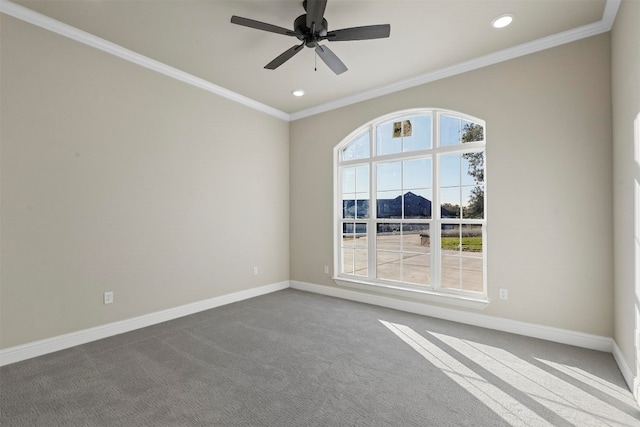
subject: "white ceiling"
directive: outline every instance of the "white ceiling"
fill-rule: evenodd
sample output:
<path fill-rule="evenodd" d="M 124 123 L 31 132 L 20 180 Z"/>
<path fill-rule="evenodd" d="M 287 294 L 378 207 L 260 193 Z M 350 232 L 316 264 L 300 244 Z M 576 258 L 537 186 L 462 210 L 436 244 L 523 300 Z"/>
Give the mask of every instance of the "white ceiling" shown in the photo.
<path fill-rule="evenodd" d="M 606 31 L 613 21 L 620 0 L 458 0 L 329 0 L 325 14 L 330 30 L 355 26 L 389 23 L 392 27 L 390 39 L 327 43 L 350 69 L 336 77 L 318 57 L 315 71 L 315 51 L 307 48 L 276 70 L 265 70 L 264 65 L 288 48 L 298 43 L 298 39 L 230 24 L 231 15 L 237 15 L 292 29 L 294 18 L 304 13 L 301 0 L 16 0 L 12 2 L 1 0 L 4 13 L 17 4 L 172 67 L 285 113 L 294 118 L 383 92 L 388 92 L 529 52 Z M 505 13 L 514 13 L 515 19 L 511 26 L 498 30 L 491 27 L 492 18 Z M 298 99 L 290 94 L 295 89 L 305 89 L 306 95 Z"/>

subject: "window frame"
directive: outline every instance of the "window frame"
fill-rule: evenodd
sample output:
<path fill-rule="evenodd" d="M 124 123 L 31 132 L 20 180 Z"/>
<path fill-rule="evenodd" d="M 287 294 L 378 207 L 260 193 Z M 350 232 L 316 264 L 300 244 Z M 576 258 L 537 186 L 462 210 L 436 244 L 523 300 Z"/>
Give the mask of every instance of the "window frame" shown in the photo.
<path fill-rule="evenodd" d="M 487 169 L 486 143 L 487 139 L 486 124 L 484 120 L 459 112 L 436 108 L 419 108 L 398 111 L 382 116 L 363 125 L 353 131 L 334 147 L 334 265 L 333 280 L 340 285 L 410 297 L 478 308 L 484 308 L 488 302 L 487 271 Z M 371 275 L 376 272 L 376 230 L 379 223 L 420 223 L 429 224 L 431 244 L 429 250 L 431 263 L 429 285 L 380 279 Z M 431 158 L 431 218 L 377 218 L 376 174 L 378 164 L 393 161 L 403 161 L 423 158 Z M 440 162 L 443 156 L 453 154 L 462 154 L 471 152 L 482 152 L 484 157 L 484 210 L 482 219 L 464 218 L 442 218 L 440 206 Z M 440 286 L 442 253 L 440 232 L 443 224 L 471 224 L 480 225 L 482 229 L 482 292 L 445 288 Z M 431 148 L 388 154 L 377 156 L 377 127 L 392 121 L 426 115 L 431 115 Z M 369 165 L 369 215 L 365 218 L 343 218 L 342 172 L 346 167 Z M 342 273 L 343 223 L 367 223 L 367 276 L 358 276 Z M 482 126 L 484 140 L 440 146 L 440 119 L 442 115 L 453 116 Z M 342 150 L 352 142 L 369 132 L 369 157 L 342 160 Z M 411 189 L 403 189 L 400 194 L 405 194 Z M 353 200 L 357 211 L 357 199 Z M 399 251 L 402 259 L 403 249 Z M 465 258 L 460 250 L 460 257 Z M 460 207 L 462 212 L 462 199 Z"/>

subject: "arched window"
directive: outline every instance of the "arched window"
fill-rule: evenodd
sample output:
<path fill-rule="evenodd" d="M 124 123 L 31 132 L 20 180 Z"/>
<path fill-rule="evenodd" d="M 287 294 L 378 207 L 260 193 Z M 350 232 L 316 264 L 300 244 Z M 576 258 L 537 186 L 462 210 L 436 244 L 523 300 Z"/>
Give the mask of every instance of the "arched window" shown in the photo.
<path fill-rule="evenodd" d="M 485 121 L 456 112 L 431 109 L 400 111 L 378 119 L 353 132 L 335 148 L 336 186 L 335 277 L 346 281 L 398 289 L 431 293 L 486 297 L 485 134 Z"/>

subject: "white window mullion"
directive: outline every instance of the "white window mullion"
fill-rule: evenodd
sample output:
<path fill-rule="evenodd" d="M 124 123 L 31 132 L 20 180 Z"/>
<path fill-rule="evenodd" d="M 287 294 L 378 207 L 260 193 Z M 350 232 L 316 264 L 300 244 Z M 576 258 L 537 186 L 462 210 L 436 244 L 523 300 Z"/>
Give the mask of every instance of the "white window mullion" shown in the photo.
<path fill-rule="evenodd" d="M 369 209 L 370 207 L 368 226 L 368 238 L 367 242 L 368 254 L 368 277 L 375 280 L 377 277 L 376 254 L 377 210 L 377 167 L 375 162 L 370 161 L 369 166 L 370 188 L 370 196 Z M 377 136 L 377 130 L 375 126 L 372 126 L 370 133 L 370 153 L 372 153 L 372 159 L 376 158 L 377 152 L 376 144 Z"/>
<path fill-rule="evenodd" d="M 456 132 L 462 132 L 467 122 L 484 127 L 483 121 L 452 111 L 421 109 L 383 117 L 354 132 L 337 147 L 335 161 L 336 169 L 335 178 L 337 182 L 335 186 L 337 205 L 335 210 L 336 220 L 333 224 L 338 224 L 336 250 L 337 273 L 340 273 L 343 224 L 348 223 L 357 228 L 356 224 L 365 223 L 367 227 L 367 278 L 360 276 L 361 281 L 384 286 L 390 284 L 389 280 L 377 279 L 377 228 L 380 223 L 395 223 L 400 225 L 400 249 L 398 263 L 401 283 L 397 283 L 394 275 L 392 287 L 425 289 L 424 285 L 408 282 L 415 272 L 414 260 L 409 263 L 409 270 L 405 271 L 404 249 L 416 251 L 413 231 L 406 237 L 403 228 L 406 223 L 416 223 L 429 224 L 430 245 L 429 252 L 430 269 L 429 286 L 433 291 L 443 294 L 471 295 L 480 290 L 479 281 L 482 280 L 483 293 L 486 297 L 486 244 L 487 240 L 486 215 L 486 180 L 482 183 L 485 192 L 484 205 L 485 217 L 478 219 L 467 219 L 463 217 L 463 206 L 469 202 L 462 197 L 469 192 L 469 185 L 461 186 L 468 170 L 462 168 L 464 153 L 475 152 L 485 153 L 485 140 L 465 143 L 456 142 Z M 469 276 L 478 278 L 470 282 L 462 276 L 462 266 L 469 267 L 464 262 L 462 248 L 459 248 L 457 263 L 451 258 L 452 268 L 458 267 L 458 285 L 453 282 L 442 287 L 443 271 L 442 228 L 444 224 L 453 224 L 459 231 L 459 239 L 462 243 L 462 227 L 469 224 L 475 224 L 482 227 L 483 257 L 483 275 Z M 431 218 L 405 219 L 405 194 L 408 188 L 423 189 L 412 180 L 406 180 L 405 161 L 416 159 L 431 159 Z M 400 207 L 394 204 L 384 207 L 395 214 L 399 211 L 400 218 L 377 218 L 378 194 L 378 164 L 400 161 Z M 440 178 L 449 176 L 442 174 L 442 156 L 458 155 L 458 178 L 460 185 L 448 187 L 448 193 L 457 193 L 460 212 L 459 218 L 443 218 L 441 214 L 442 194 Z M 421 116 L 414 123 L 414 136 L 426 134 L 416 129 L 425 129 L 428 114 L 430 118 L 431 148 L 424 148 L 428 145 L 415 145 L 417 140 L 402 139 L 399 147 L 388 131 L 391 123 Z M 343 218 L 343 175 L 348 167 L 355 168 L 354 218 Z M 357 171 L 358 165 L 369 165 L 369 218 L 358 218 L 358 197 L 365 198 L 358 192 L 360 179 Z M 341 158 L 347 143 L 358 139 L 359 151 L 349 148 L 348 161 Z M 364 139 L 359 137 L 369 132 L 369 152 L 364 154 Z M 356 263 L 357 254 L 354 247 L 354 264 L 361 265 L 364 260 L 362 251 Z M 396 197 L 390 193 L 383 196 L 385 205 L 389 204 L 385 198 Z M 383 146 L 378 157 L 378 139 Z M 357 277 L 344 274 L 352 280 L 358 281 Z M 477 284 L 476 288 L 469 288 L 469 282 Z M 405 141 L 410 152 L 403 151 Z M 440 126 L 443 115 L 454 119 L 446 118 Z M 480 265 L 472 268 L 479 273 Z M 429 198 L 428 194 L 419 193 L 422 197 Z M 459 120 L 457 131 L 455 119 Z"/>
<path fill-rule="evenodd" d="M 441 277 L 441 239 L 440 232 L 442 223 L 441 220 L 440 197 L 439 171 L 440 169 L 440 154 L 435 153 L 433 157 L 432 178 L 433 182 L 432 203 L 433 230 L 430 231 L 432 248 L 431 260 L 432 270 L 432 288 L 436 290 L 440 289 Z M 439 120 L 435 120 L 438 123 L 434 125 L 439 135 Z M 434 143 L 437 143 L 437 139 Z"/>

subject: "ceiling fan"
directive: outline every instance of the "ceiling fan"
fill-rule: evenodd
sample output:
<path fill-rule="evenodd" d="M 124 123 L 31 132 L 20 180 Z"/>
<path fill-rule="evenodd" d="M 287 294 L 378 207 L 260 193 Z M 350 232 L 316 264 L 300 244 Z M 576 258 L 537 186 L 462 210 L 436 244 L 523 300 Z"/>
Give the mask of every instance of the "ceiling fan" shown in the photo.
<path fill-rule="evenodd" d="M 295 37 L 303 43 L 294 46 L 285 51 L 265 66 L 264 68 L 274 70 L 291 58 L 305 47 L 315 48 L 317 54 L 334 73 L 338 75 L 346 71 L 348 67 L 326 46 L 320 46 L 320 42 L 326 40 L 330 42 L 340 41 L 364 40 L 390 37 L 390 24 L 362 26 L 328 31 L 328 24 L 324 16 L 327 0 L 303 0 L 303 7 L 307 13 L 302 15 L 295 19 L 292 30 L 266 23 L 233 15 L 231 19 L 231 23 L 269 32 Z"/>

